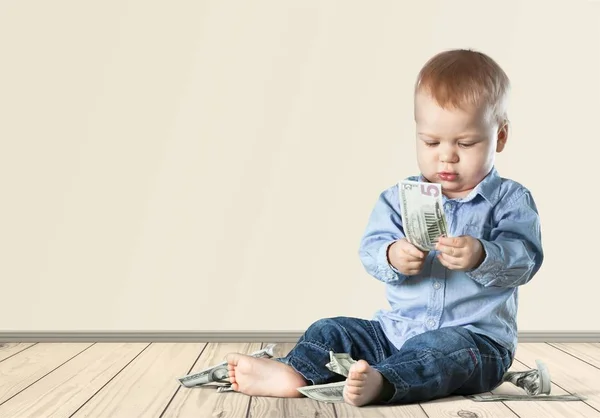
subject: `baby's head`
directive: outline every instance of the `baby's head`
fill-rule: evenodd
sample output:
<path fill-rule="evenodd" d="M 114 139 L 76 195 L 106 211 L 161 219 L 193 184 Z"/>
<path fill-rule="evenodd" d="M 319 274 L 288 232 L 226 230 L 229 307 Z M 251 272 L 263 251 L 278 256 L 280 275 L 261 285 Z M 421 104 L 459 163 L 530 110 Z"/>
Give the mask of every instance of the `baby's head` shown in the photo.
<path fill-rule="evenodd" d="M 415 117 L 417 136 L 417 156 L 419 168 L 423 176 L 429 181 L 441 184 L 444 194 L 451 198 L 466 196 L 489 172 L 494 165 L 495 153 L 503 151 L 508 135 L 508 124 L 507 111 L 510 82 L 506 74 L 495 61 L 485 54 L 470 50 L 452 50 L 438 53 L 426 63 L 419 73 L 415 87 Z"/>

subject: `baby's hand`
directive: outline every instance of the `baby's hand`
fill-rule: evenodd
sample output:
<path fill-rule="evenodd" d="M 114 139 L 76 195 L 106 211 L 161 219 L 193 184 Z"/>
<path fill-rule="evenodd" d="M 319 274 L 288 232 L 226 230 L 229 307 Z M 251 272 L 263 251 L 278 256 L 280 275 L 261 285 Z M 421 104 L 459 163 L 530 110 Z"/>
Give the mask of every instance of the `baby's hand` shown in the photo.
<path fill-rule="evenodd" d="M 404 275 L 417 275 L 421 270 L 427 254 L 429 252 L 424 252 L 419 249 L 408 241 L 405 237 L 396 241 L 388 248 L 388 259 L 393 266 Z"/>
<path fill-rule="evenodd" d="M 480 241 L 472 236 L 464 236 L 455 237 L 441 237 L 435 248 L 441 252 L 437 257 L 444 266 L 452 270 L 462 270 L 460 271 L 470 270 L 479 266 L 485 257 L 485 253 L 482 245 Z"/>

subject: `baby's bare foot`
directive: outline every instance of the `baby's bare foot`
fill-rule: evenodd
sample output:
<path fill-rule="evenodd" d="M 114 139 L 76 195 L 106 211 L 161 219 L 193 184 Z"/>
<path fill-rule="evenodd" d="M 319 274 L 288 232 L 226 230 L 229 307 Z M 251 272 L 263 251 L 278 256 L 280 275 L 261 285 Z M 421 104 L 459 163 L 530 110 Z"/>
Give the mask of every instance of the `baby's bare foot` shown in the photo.
<path fill-rule="evenodd" d="M 257 358 L 247 355 L 239 353 L 231 353 L 226 356 L 228 364 L 229 375 L 233 390 L 239 392 L 252 396 L 293 397 L 302 397 L 303 395 L 296 388 L 308 385 L 305 379 L 290 366 L 275 360 L 266 358 Z"/>
<path fill-rule="evenodd" d="M 383 378 L 379 371 L 373 368 L 365 360 L 359 360 L 351 366 L 344 390 L 343 396 L 346 403 L 356 406 L 361 406 L 369 404 L 376 400 L 381 395 L 383 388 Z"/>

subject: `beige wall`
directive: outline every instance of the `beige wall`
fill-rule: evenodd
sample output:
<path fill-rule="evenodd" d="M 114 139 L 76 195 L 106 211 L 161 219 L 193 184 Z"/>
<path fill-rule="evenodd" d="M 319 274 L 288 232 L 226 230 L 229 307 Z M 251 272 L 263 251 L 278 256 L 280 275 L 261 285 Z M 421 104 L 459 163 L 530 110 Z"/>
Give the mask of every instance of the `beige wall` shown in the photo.
<path fill-rule="evenodd" d="M 536 279 L 521 289 L 519 319 L 521 330 L 600 330 L 598 302 L 600 282 L 595 265 L 598 257 L 596 209 L 591 200 L 598 190 L 600 90 L 600 1 L 314 1 L 188 1 L 168 2 L 0 1 L 0 185 L 0 276 L 2 280 L 0 330 L 302 330 L 319 317 L 341 315 L 368 317 L 386 304 L 383 285 L 363 271 L 357 253 L 360 238 L 379 192 L 416 171 L 411 91 L 417 71 L 429 56 L 446 48 L 471 47 L 487 52 L 504 67 L 513 81 L 512 137 L 497 163 L 500 173 L 530 187 L 541 211 L 546 260 Z"/>

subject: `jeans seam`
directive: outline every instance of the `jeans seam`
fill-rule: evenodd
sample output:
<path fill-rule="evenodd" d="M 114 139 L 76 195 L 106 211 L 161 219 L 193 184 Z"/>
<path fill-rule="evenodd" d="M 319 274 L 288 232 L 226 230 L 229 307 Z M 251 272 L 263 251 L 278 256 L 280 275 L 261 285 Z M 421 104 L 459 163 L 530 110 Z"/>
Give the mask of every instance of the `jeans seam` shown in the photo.
<path fill-rule="evenodd" d="M 496 360 L 500 360 L 501 361 L 505 359 L 507 357 L 505 356 L 496 355 L 490 354 L 486 354 L 480 353 L 480 356 L 483 357 Z"/>
<path fill-rule="evenodd" d="M 377 332 L 372 322 L 368 322 L 369 327 L 369 331 L 372 331 L 372 336 L 376 343 L 378 351 L 378 355 L 377 362 L 378 363 L 384 360 L 385 356 L 384 355 L 383 347 L 381 346 L 381 342 L 377 334 Z"/>
<path fill-rule="evenodd" d="M 440 353 L 442 358 L 448 358 L 452 361 L 456 361 L 452 358 L 458 354 L 467 352 L 474 364 L 473 369 L 467 378 L 468 380 L 475 372 L 478 364 L 472 348 L 468 347 L 458 349 L 449 353 L 443 353 L 438 350 L 427 350 L 425 356 L 416 359 L 400 363 L 402 366 L 409 367 L 413 364 L 434 361 L 438 358 L 434 353 Z M 394 377 L 392 384 L 394 385 L 395 389 L 394 395 L 392 397 L 389 402 L 395 402 L 400 399 L 399 395 L 406 392 L 410 387 L 401 377 L 399 373 L 390 365 L 385 364 L 374 366 L 382 375 L 384 371 Z"/>
<path fill-rule="evenodd" d="M 472 360 L 474 364 L 473 369 L 466 379 L 465 378 L 465 382 L 469 381 L 476 371 L 477 369 L 478 364 L 476 356 L 473 349 L 469 347 L 459 350 L 458 350 L 454 353 L 457 353 L 461 351 L 467 351 Z M 464 384 L 459 388 L 457 389 L 463 388 Z"/>
<path fill-rule="evenodd" d="M 394 387 L 394 393 L 391 398 L 387 403 L 391 403 L 395 402 L 398 397 L 400 393 L 406 393 L 410 387 L 393 368 L 385 365 L 383 366 L 375 366 L 374 368 L 380 372 L 387 380 L 391 382 Z M 385 374 L 392 375 L 393 379 L 389 379 Z"/>
<path fill-rule="evenodd" d="M 461 353 L 467 351 L 473 362 L 475 367 L 478 365 L 475 354 L 472 348 L 468 347 L 466 348 L 462 348 L 450 353 L 446 355 L 446 357 L 450 357 Z"/>
<path fill-rule="evenodd" d="M 289 365 L 293 367 L 298 373 L 302 375 L 305 380 L 309 380 L 314 382 L 314 379 L 306 376 L 301 370 L 306 369 L 315 376 L 320 376 L 320 373 L 313 368 L 310 364 L 305 362 L 299 357 L 296 356 L 289 359 Z M 299 370 L 298 366 L 301 366 Z"/>
<path fill-rule="evenodd" d="M 346 329 L 342 323 L 340 323 L 341 321 L 340 322 L 336 322 L 336 326 L 337 324 L 343 331 L 348 339 L 353 342 L 354 340 L 351 336 L 347 329 Z M 347 353 L 350 354 L 352 353 Z"/>
<path fill-rule="evenodd" d="M 467 348 L 468 351 L 473 361 L 475 368 L 479 364 L 477 360 L 477 358 L 472 348 Z"/>
<path fill-rule="evenodd" d="M 432 354 L 440 351 L 434 350 L 427 350 L 424 356 L 417 359 L 402 362 L 401 365 L 410 365 L 416 363 L 422 363 L 425 361 L 430 361 L 429 357 L 437 358 Z M 462 352 L 472 350 L 469 348 L 462 348 L 447 354 L 442 353 L 442 357 L 449 357 Z M 394 368 L 390 368 L 388 365 L 384 364 L 385 365 L 379 366 L 391 370 Z"/>
<path fill-rule="evenodd" d="M 313 341 L 305 340 L 300 343 L 297 344 L 304 344 L 311 345 L 327 352 L 328 354 L 331 350 L 332 351 L 330 347 L 317 341 Z"/>

